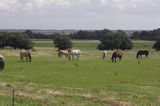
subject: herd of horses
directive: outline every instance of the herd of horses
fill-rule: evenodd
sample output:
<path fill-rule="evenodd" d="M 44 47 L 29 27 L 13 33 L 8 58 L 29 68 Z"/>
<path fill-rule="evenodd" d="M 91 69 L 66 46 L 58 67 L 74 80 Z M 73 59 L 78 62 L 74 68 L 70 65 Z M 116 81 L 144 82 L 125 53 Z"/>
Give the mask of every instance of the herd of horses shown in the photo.
<path fill-rule="evenodd" d="M 57 50 L 58 52 L 58 57 L 61 58 L 62 58 L 63 55 L 70 60 L 74 60 L 76 56 L 77 61 L 79 59 L 81 52 L 79 49 L 74 50 L 70 49 L 66 49 L 68 50 Z"/>
<path fill-rule="evenodd" d="M 74 50 L 70 49 L 66 49 L 68 50 L 57 50 L 58 54 L 58 57 L 61 58 L 64 56 L 70 60 L 74 60 L 76 56 L 77 61 L 79 59 L 81 52 L 79 49 Z M 32 58 L 31 53 L 28 51 L 21 51 L 20 54 L 20 62 L 31 62 Z M 112 62 L 115 64 L 118 57 L 120 62 L 121 60 L 123 56 L 123 55 L 122 51 L 118 50 L 114 52 L 113 51 L 111 58 Z M 137 59 L 142 58 L 143 54 L 145 57 L 148 57 L 149 53 L 149 51 L 147 50 L 139 50 L 136 55 L 136 57 Z M 5 65 L 5 60 L 3 56 L 1 54 L 0 57 L 0 71 L 4 69 Z M 107 51 L 103 51 L 102 57 L 104 60 L 107 54 Z"/>

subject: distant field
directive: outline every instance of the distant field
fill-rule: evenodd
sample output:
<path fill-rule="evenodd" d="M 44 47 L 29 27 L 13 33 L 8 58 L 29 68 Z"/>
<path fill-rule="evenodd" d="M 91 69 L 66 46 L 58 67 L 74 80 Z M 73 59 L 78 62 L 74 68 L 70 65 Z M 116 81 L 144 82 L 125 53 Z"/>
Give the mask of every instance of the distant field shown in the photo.
<path fill-rule="evenodd" d="M 0 73 L 0 103 L 4 106 L 10 106 L 12 103 L 12 89 L 15 88 L 15 106 L 81 106 L 145 106 L 160 106 L 160 70 L 160 53 L 153 50 L 152 46 L 154 42 L 150 41 L 133 41 L 135 46 L 133 50 L 128 51 L 124 51 L 124 56 L 121 62 L 116 63 L 111 63 L 110 57 L 113 51 L 109 51 L 107 58 L 103 60 L 101 57 L 102 56 L 100 51 L 96 50 L 96 47 L 99 41 L 85 40 L 87 41 L 78 40 L 74 40 L 73 43 L 74 48 L 79 48 L 82 52 L 80 60 L 69 61 L 68 59 L 58 59 L 56 50 L 53 46 L 51 40 L 34 40 L 35 44 L 35 52 L 32 51 L 33 59 L 32 63 L 25 63 L 19 62 L 19 54 L 20 50 L 7 49 L 1 50 L 1 54 L 5 55 L 6 62 L 6 66 L 3 72 Z M 151 52 L 149 58 L 145 59 L 137 60 L 135 57 L 136 51 L 139 49 L 149 49 Z"/>
<path fill-rule="evenodd" d="M 101 42 L 97 40 L 74 40 L 72 41 L 73 43 L 73 48 L 78 48 L 82 50 L 97 50 L 96 47 L 97 49 L 97 45 Z M 154 41 L 143 41 L 137 40 L 139 41 L 133 41 L 134 46 L 133 48 L 134 50 L 139 49 L 149 49 L 151 50 L 154 43 Z M 53 40 L 33 40 L 34 44 L 35 42 L 35 47 L 53 47 Z"/>

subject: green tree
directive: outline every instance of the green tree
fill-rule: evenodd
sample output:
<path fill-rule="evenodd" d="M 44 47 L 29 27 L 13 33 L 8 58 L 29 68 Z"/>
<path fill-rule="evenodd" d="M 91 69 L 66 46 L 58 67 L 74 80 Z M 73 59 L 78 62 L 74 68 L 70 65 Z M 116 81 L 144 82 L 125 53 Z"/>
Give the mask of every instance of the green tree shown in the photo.
<path fill-rule="evenodd" d="M 153 48 L 157 50 L 155 51 L 159 51 L 160 49 L 160 40 L 158 40 L 154 43 Z"/>
<path fill-rule="evenodd" d="M 62 50 L 70 48 L 72 48 L 72 42 L 70 38 L 65 35 L 59 35 L 58 37 L 57 35 L 53 41 L 54 46 L 59 49 Z"/>
<path fill-rule="evenodd" d="M 133 45 L 131 41 L 127 36 L 128 35 L 124 34 L 126 33 L 120 30 L 119 30 L 115 33 L 111 33 L 111 32 L 104 35 L 103 36 L 101 40 L 100 40 L 101 42 L 98 46 L 97 48 L 100 50 L 107 50 L 120 49 L 124 50 L 126 49 L 130 49 L 134 46 Z"/>
<path fill-rule="evenodd" d="M 131 39 L 137 39 L 135 40 L 140 39 L 141 34 L 139 33 L 141 32 L 136 32 L 138 31 L 134 32 L 133 32 L 131 36 Z"/>
<path fill-rule="evenodd" d="M 32 43 L 28 36 L 24 33 L 20 33 L 16 32 L 18 33 L 12 32 L 14 33 L 8 33 L 0 34 L 0 48 L 3 48 L 7 46 L 13 47 L 15 49 L 19 48 L 20 49 L 31 49 L 32 47 Z"/>
<path fill-rule="evenodd" d="M 100 40 L 101 43 L 96 47 L 100 50 L 111 50 L 109 49 L 113 50 L 114 49 L 113 45 L 113 41 L 114 35 L 113 33 L 110 33 L 103 35 L 101 39 Z"/>

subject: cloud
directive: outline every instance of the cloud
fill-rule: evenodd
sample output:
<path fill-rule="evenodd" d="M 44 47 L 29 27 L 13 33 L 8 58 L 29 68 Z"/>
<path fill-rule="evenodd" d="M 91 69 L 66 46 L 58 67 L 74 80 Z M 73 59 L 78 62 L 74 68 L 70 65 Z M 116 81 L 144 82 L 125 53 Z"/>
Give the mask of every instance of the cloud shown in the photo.
<path fill-rule="evenodd" d="M 118 28 L 121 26 L 125 26 L 128 28 L 127 22 L 128 23 L 136 27 L 135 23 L 136 24 L 141 24 L 146 25 L 144 22 L 148 23 L 147 26 L 150 23 L 155 23 L 153 24 L 157 26 L 158 26 L 160 15 L 160 11 L 159 13 L 160 7 L 160 0 L 1 0 L 0 3 L 0 23 L 3 23 L 2 27 L 3 26 L 7 26 L 6 22 L 8 22 L 8 26 L 13 25 L 13 26 L 19 24 L 20 28 L 21 26 L 28 27 L 26 26 L 33 27 L 31 26 L 46 27 L 51 27 L 53 23 L 56 27 L 61 27 L 66 26 L 65 28 L 69 27 L 70 28 L 72 26 L 76 28 L 79 26 L 84 27 L 94 27 L 92 26 L 102 27 L 106 25 L 113 28 L 117 26 Z M 119 24 L 117 25 L 114 24 Z"/>
<path fill-rule="evenodd" d="M 50 9 L 50 11 L 56 11 L 57 7 L 61 12 L 61 10 L 66 11 L 65 9 L 67 8 L 67 10 L 71 9 L 80 10 L 86 10 L 82 12 L 95 13 L 103 13 L 101 14 L 108 13 L 120 13 L 141 14 L 142 13 L 146 14 L 146 11 L 152 12 L 156 14 L 160 14 L 158 13 L 157 13 L 160 8 L 159 9 L 160 1 L 158 0 L 1 0 L 0 5 L 0 10 L 3 11 L 14 11 L 12 10 L 19 11 L 28 11 L 32 12 L 39 11 L 45 12 L 45 9 L 48 10 Z M 69 10 L 68 12 L 70 12 Z M 78 8 L 80 9 L 77 9 Z"/>

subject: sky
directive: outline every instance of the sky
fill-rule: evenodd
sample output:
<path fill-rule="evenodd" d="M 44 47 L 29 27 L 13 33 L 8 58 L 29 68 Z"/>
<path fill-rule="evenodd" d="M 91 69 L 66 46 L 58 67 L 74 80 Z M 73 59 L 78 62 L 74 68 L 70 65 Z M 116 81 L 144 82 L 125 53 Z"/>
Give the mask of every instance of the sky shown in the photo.
<path fill-rule="evenodd" d="M 88 30 L 105 29 L 118 30 L 116 29 L 127 30 L 150 30 L 160 28 L 160 0 L 0 0 L 0 29 L 56 29 L 60 30 L 65 29 L 77 29 Z"/>

